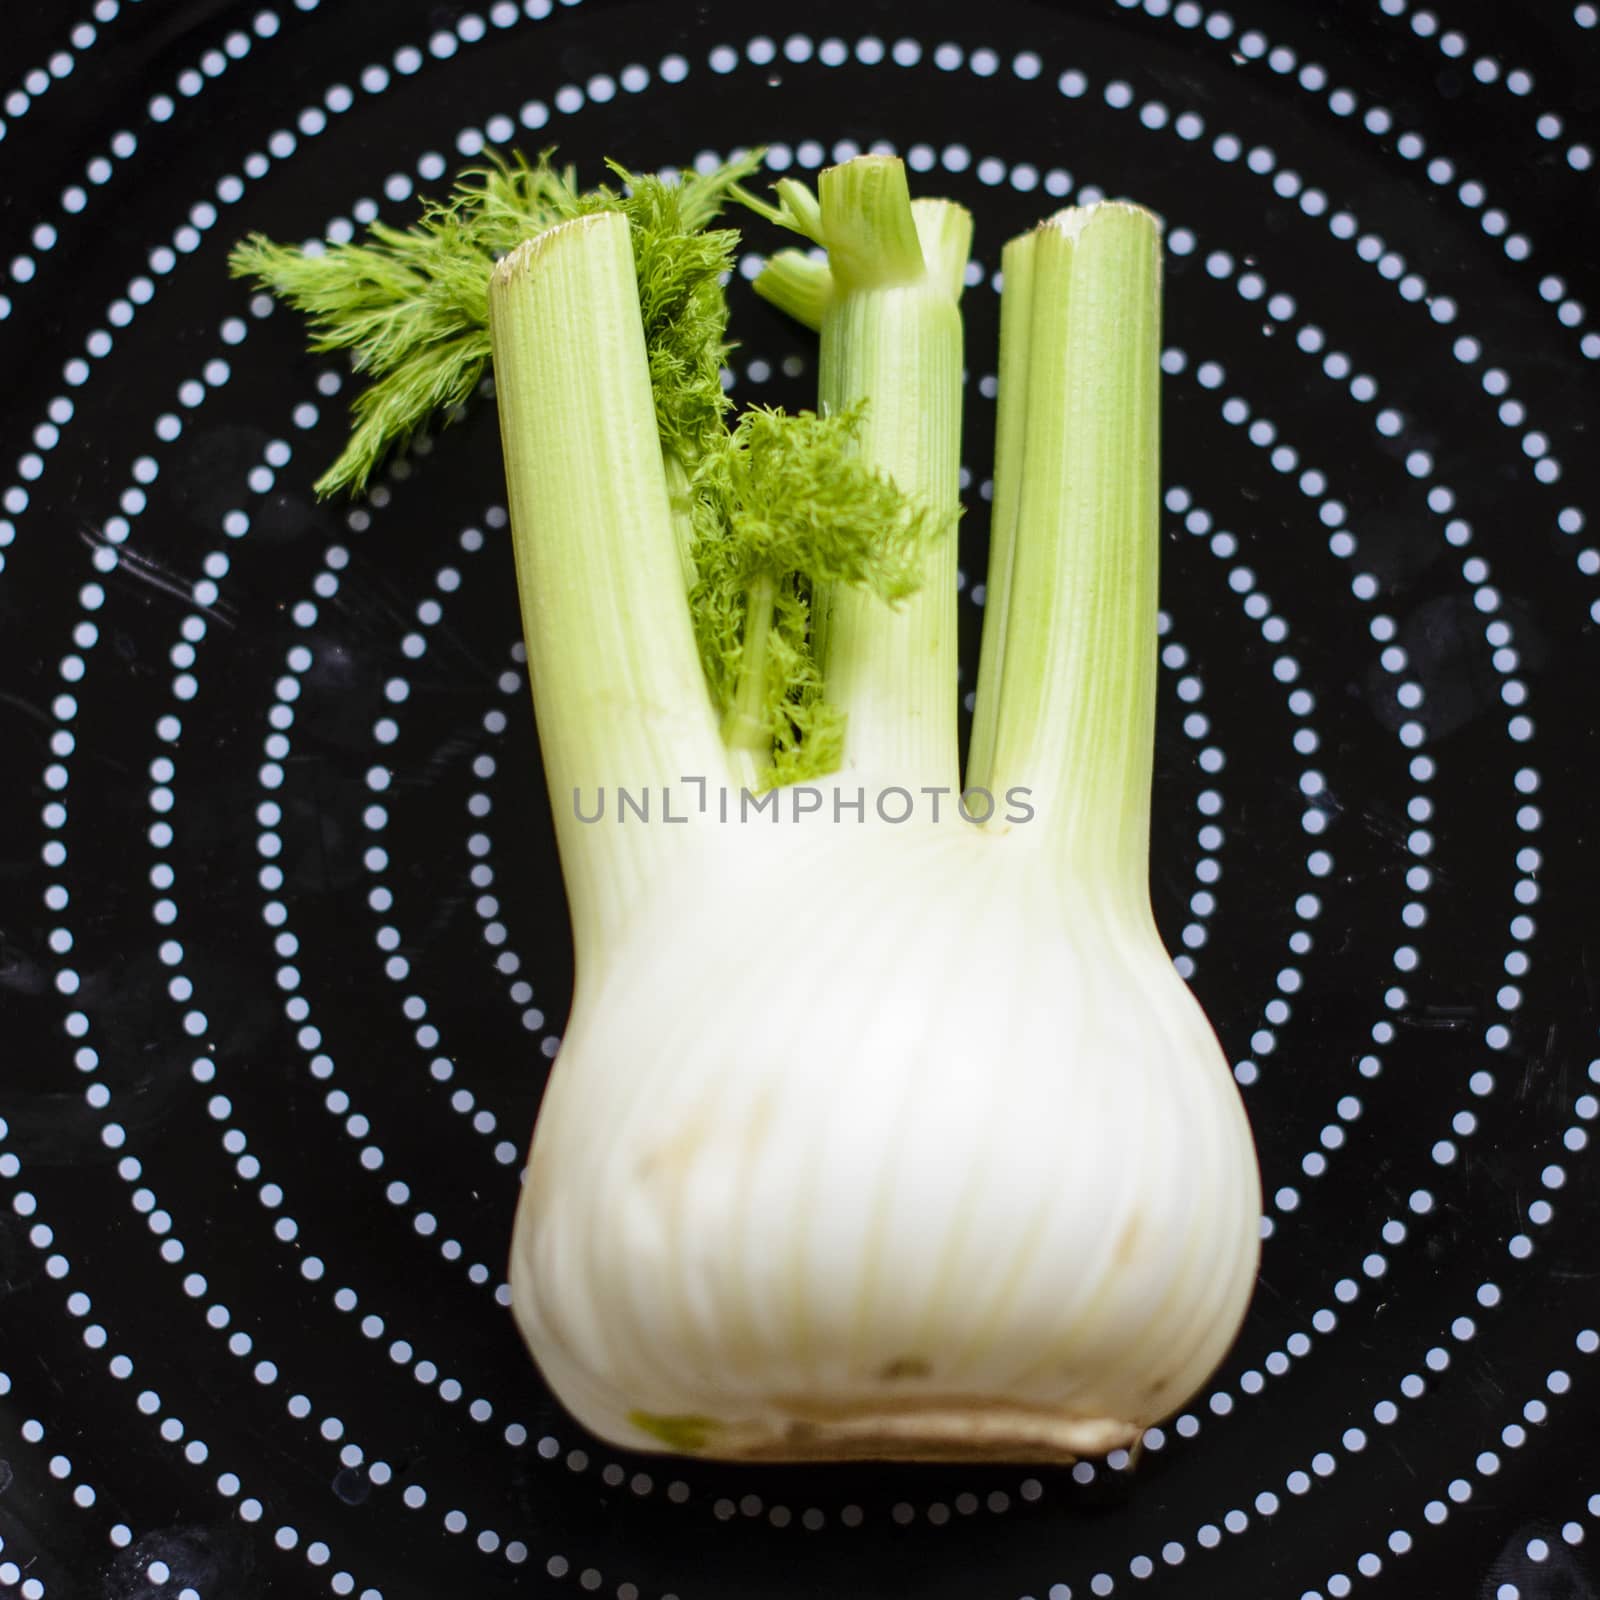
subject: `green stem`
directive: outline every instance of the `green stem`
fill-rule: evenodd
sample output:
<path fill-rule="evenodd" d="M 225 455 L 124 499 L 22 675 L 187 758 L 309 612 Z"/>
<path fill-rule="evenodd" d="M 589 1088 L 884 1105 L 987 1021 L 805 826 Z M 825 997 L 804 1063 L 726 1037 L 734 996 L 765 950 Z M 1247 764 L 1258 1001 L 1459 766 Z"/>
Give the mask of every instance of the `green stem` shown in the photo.
<path fill-rule="evenodd" d="M 1157 635 L 1160 228 L 1151 213 L 1127 204 L 1109 203 L 1060 213 L 1036 230 L 1029 271 L 1005 278 L 1002 313 L 1027 352 L 1021 411 L 1003 393 L 997 453 L 1019 486 L 1005 616 L 990 785 L 998 794 L 1015 784 L 1032 788 L 1041 832 L 1074 877 L 1092 876 L 1147 905 L 1149 816 L 1154 737 Z"/>
<path fill-rule="evenodd" d="M 735 782 L 754 792 L 763 789 L 772 769 L 772 730 L 766 714 L 769 641 L 773 622 L 776 587 L 771 575 L 760 574 L 747 591 L 742 653 L 734 697 L 723 720 L 722 737 L 734 767 Z"/>
<path fill-rule="evenodd" d="M 796 249 L 786 249 L 772 254 L 752 284 L 758 295 L 814 332 L 820 330 L 827 303 L 832 291 L 832 277 L 827 266 Z"/>
<path fill-rule="evenodd" d="M 694 499 L 689 473 L 675 451 L 663 451 L 663 464 L 673 531 L 683 580 L 683 591 L 686 597 L 695 585 L 697 571 L 693 550 L 695 539 L 693 516 Z"/>
<path fill-rule="evenodd" d="M 901 490 L 948 516 L 948 528 L 931 542 L 920 563 L 917 592 L 892 606 L 855 586 L 831 586 L 816 604 L 826 645 L 822 663 L 828 700 L 845 712 L 844 761 L 846 768 L 877 771 L 903 786 L 953 785 L 958 779 L 956 585 L 963 329 L 956 300 L 970 245 L 970 219 L 961 207 L 934 201 L 913 212 L 901 162 L 868 156 L 823 173 L 819 187 L 833 289 L 823 316 L 819 378 L 820 404 L 830 412 L 868 401 L 859 448 L 870 464 L 889 475 Z"/>
<path fill-rule="evenodd" d="M 728 769 L 691 630 L 648 372 L 628 221 L 618 213 L 597 213 L 549 228 L 505 257 L 490 279 L 490 311 L 499 413 L 530 680 L 580 963 L 626 927 L 630 905 L 692 829 L 659 825 L 662 788 L 676 788 L 673 815 L 689 814 L 696 790 L 679 785 L 683 777 L 721 780 Z M 617 820 L 617 788 L 651 795 L 651 823 Z M 608 799 L 602 822 L 580 822 L 574 792 L 589 814 L 602 787 Z"/>
<path fill-rule="evenodd" d="M 1012 587 L 1032 330 L 1033 268 L 1036 232 L 1011 240 L 1002 251 L 1002 290 L 994 483 L 990 542 L 980 660 L 966 778 L 967 787 L 993 789 L 993 767 Z"/>

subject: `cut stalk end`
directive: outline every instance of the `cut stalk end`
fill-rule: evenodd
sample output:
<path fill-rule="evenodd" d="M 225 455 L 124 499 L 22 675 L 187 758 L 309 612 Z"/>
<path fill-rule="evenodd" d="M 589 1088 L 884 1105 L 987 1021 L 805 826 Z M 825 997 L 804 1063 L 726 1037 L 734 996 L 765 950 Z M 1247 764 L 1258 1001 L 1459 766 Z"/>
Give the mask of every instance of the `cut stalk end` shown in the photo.
<path fill-rule="evenodd" d="M 959 301 L 964 289 L 973 236 L 973 218 L 967 208 L 949 200 L 933 198 L 919 198 L 911 202 L 911 210 L 928 277 L 955 301 Z"/>
<path fill-rule="evenodd" d="M 861 156 L 822 172 L 818 185 L 823 241 L 829 251 L 829 266 L 837 282 L 851 289 L 882 288 L 915 283 L 924 277 L 925 262 L 912 209 L 904 165 L 896 156 Z"/>
<path fill-rule="evenodd" d="M 554 251 L 580 241 L 590 233 L 628 234 L 627 219 L 617 212 L 596 212 L 554 224 L 520 243 L 497 262 L 490 275 L 491 311 L 495 292 L 503 292 L 518 280 L 533 276 L 541 260 Z"/>

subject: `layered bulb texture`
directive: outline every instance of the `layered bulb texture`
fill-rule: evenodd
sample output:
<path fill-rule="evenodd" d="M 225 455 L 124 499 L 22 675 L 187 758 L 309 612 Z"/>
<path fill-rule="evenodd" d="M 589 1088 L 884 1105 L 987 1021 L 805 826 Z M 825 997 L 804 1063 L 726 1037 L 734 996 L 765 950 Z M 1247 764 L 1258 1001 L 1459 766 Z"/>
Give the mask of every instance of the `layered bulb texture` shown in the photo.
<path fill-rule="evenodd" d="M 615 1444 L 749 1458 L 1065 1459 L 1127 1446 L 1203 1384 L 1235 1335 L 1256 1271 L 1259 1196 L 1250 1131 L 1216 1040 L 1139 905 L 1108 883 L 1063 884 L 1024 823 L 1003 835 L 966 824 L 789 822 L 709 826 L 641 905 L 629 935 L 598 972 L 580 974 L 571 1021 L 541 1110 L 516 1224 L 511 1276 L 516 1316 L 550 1383 L 579 1421 Z"/>

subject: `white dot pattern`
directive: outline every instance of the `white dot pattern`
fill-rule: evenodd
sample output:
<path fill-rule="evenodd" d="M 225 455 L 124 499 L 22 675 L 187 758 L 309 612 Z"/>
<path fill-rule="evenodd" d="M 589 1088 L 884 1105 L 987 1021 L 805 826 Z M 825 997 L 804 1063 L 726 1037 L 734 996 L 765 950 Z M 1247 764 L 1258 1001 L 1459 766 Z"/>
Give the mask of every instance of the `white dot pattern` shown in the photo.
<path fill-rule="evenodd" d="M 688 1583 L 718 1524 L 759 1524 L 783 1552 L 839 1540 L 852 1559 L 882 1560 L 896 1532 L 1061 1515 L 1123 1484 L 1132 1513 L 1091 1543 L 1074 1536 L 1032 1595 L 1110 1594 L 1160 1575 L 1203 1594 L 1229 1549 L 1289 1548 L 1326 1503 L 1370 1508 L 1338 1569 L 1303 1573 L 1307 1597 L 1442 1558 L 1452 1515 L 1559 1422 L 1600 1339 L 1552 1315 L 1535 1358 L 1507 1315 L 1570 1253 L 1600 1070 L 1541 1057 L 1559 956 L 1536 960 L 1564 721 L 1534 694 L 1551 641 L 1600 616 L 1577 442 L 1559 400 L 1473 286 L 1490 254 L 1552 363 L 1600 357 L 1562 242 L 1531 224 L 1534 200 L 1489 178 L 1353 57 L 1335 65 L 1191 0 L 1144 0 L 1138 26 L 1317 126 L 1288 166 L 1270 115 L 1150 77 L 1135 51 L 1076 61 L 951 29 L 918 36 L 711 32 L 658 50 L 604 36 L 577 6 L 505 0 L 409 41 L 387 41 L 297 106 L 281 101 L 120 270 L 121 290 L 69 334 L 0 490 L 0 583 L 31 583 L 71 461 L 153 328 L 190 327 L 187 300 L 219 307 L 109 466 L 59 615 L 33 813 L 45 924 L 38 959 L 85 1145 L 120 1184 L 117 1262 L 22 1124 L 0 1128 L 0 1199 L 20 1225 L 22 1275 L 135 1434 L 279 1570 L 370 1600 L 407 1577 L 347 1519 L 368 1502 L 431 1532 L 443 1570 L 499 1586 L 525 1565 L 585 1592 L 670 1594 L 627 1508 L 648 1500 L 683 1547 L 667 1581 Z M 504 604 L 505 512 L 458 521 L 463 449 L 493 469 L 483 420 L 399 465 L 335 533 L 305 495 L 340 426 L 340 375 L 290 373 L 296 333 L 257 296 L 216 297 L 220 254 L 256 202 L 329 161 L 358 175 L 332 217 L 299 203 L 288 228 L 344 239 L 378 216 L 402 221 L 460 158 L 558 128 L 568 154 L 598 155 L 636 95 L 696 116 L 679 84 L 831 94 L 844 73 L 886 104 L 906 96 L 905 145 L 844 137 L 815 115 L 761 129 L 774 173 L 889 147 L 979 211 L 969 316 L 993 338 L 996 241 L 1053 203 L 1131 191 L 1165 209 L 1173 280 L 1168 349 L 1169 442 L 1162 656 L 1164 920 L 1179 966 L 1209 999 L 1261 1135 L 1267 1190 L 1263 1302 L 1215 1385 L 1142 1447 L 1047 1479 L 1009 1472 L 766 1478 L 597 1452 L 538 1392 L 509 1335 L 499 1263 L 540 1066 L 556 1054 L 565 978 L 548 953 L 563 916 L 548 863 L 530 900 L 526 813 L 537 792 L 515 615 Z M 306 1 L 224 17 L 121 128 L 85 154 L 0 268 L 0 333 L 52 292 L 78 229 L 266 52 L 313 52 L 334 7 Z M 0 1391 L 20 1442 L 13 1467 L 89 1522 L 84 1539 L 161 1592 L 186 1594 L 186 1551 L 134 1505 L 123 1458 L 48 1421 L 49 1393 Z M 1520 63 L 1436 11 L 1380 0 L 1381 28 L 1503 114 L 1566 183 L 1591 166 L 1591 135 Z M 503 108 L 408 125 L 375 164 L 361 131 L 421 96 L 462 96 L 478 46 L 546 38 L 536 24 L 591 30 L 582 73 L 539 50 Z M 126 636 L 153 671 L 131 716 L 129 896 L 97 880 L 106 717 Z M 34 102 L 70 92 L 120 14 L 105 0 L 10 91 L 0 140 L 25 138 Z M 129 997 L 107 982 L 103 904 L 115 894 L 137 955 L 160 1096 L 124 1060 Z M 809 352 L 770 330 L 740 353 L 729 384 L 803 402 Z M 1460 235 L 1444 254 L 1384 196 L 1349 206 L 1331 138 Z M 1552 1509 L 1518 1548 L 1528 1564 L 1581 1545 L 1600 1497 Z M 310 1496 L 217 1408 L 227 1393 L 329 1487 Z M 1460 878 L 1477 855 L 1493 867 L 1471 914 L 1481 960 L 1452 961 Z M 220 497 L 182 547 L 167 536 L 199 452 Z M 1579 574 L 1533 619 L 1520 560 Z M 69 1594 L 13 1539 L 0 1584 Z M 954 128 L 931 110 L 947 92 L 1008 108 Z M 1461 1427 L 1458 1375 L 1508 1366 Z M 1496 532 L 1509 494 L 1529 526 L 1526 557 Z M 1140 1511 L 1140 1477 L 1160 1465 L 1173 1510 Z M 1484 1166 L 1517 1202 L 1509 1222 L 1482 1209 Z M 992 421 L 993 373 L 967 388 L 975 426 Z M 1104 162 L 1092 175 L 1047 164 L 1058 143 Z M 1426 1471 L 1394 1476 L 1386 1439 L 1424 1453 Z M 1064 117 L 1081 138 L 1042 140 L 1030 119 Z M 1285 1432 L 1307 1381 L 1329 1396 Z M 1593 7 L 1575 7 L 1574 45 L 1593 35 Z M 1195 177 L 1231 199 L 1201 211 Z M 217 812 L 251 813 L 218 844 Z M 1284 243 L 1241 219 L 1280 216 Z M 218 1226 L 249 1240 L 243 1271 Z M 992 494 L 976 454 L 963 481 Z M 1352 1378 L 1352 1348 L 1382 1354 Z"/>

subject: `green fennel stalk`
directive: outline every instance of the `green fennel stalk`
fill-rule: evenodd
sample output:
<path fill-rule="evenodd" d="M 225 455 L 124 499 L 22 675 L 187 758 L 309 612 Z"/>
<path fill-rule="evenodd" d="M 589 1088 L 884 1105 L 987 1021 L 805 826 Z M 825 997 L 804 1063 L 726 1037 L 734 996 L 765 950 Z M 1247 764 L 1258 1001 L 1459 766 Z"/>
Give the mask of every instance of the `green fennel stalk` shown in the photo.
<path fill-rule="evenodd" d="M 817 594 L 819 658 L 829 700 L 847 717 L 843 756 L 846 767 L 893 774 L 896 784 L 955 786 L 958 777 L 956 592 L 962 341 L 958 304 L 971 242 L 971 218 L 964 208 L 945 201 L 911 201 L 901 161 L 868 155 L 823 172 L 816 196 L 792 179 L 777 185 L 778 204 L 746 203 L 827 250 L 826 266 L 794 251 L 780 252 L 756 280 L 757 292 L 821 332 L 819 399 L 825 413 L 870 401 L 860 443 L 863 458 L 934 510 L 942 525 L 922 551 L 915 595 L 890 611 L 880 597 L 860 588 L 831 586 Z"/>
<path fill-rule="evenodd" d="M 675 847 L 683 829 L 585 826 L 567 796 L 600 788 L 657 786 L 722 770 L 721 743 L 699 665 L 683 590 L 651 388 L 628 222 L 617 212 L 598 212 L 554 226 L 519 246 L 494 269 L 490 293 L 498 407 L 530 681 L 580 960 L 616 940 L 662 851 Z"/>
<path fill-rule="evenodd" d="M 1137 206 L 1113 202 L 1061 212 L 1010 246 L 1003 259 L 1001 379 L 992 546 L 973 740 L 975 780 L 1001 790 L 1018 783 L 1049 797 L 1051 839 L 1068 874 L 1118 883 L 1148 911 L 1148 848 L 1155 713 L 1159 484 L 1160 233 L 1153 215 Z"/>
<path fill-rule="evenodd" d="M 1022 478 L 1024 420 L 1027 415 L 1033 296 L 1032 273 L 1036 234 L 1030 233 L 1009 241 L 1001 251 L 1002 288 L 995 451 L 990 526 L 990 542 L 978 676 L 965 779 L 968 787 L 993 789 L 994 746 L 1000 707 Z"/>

